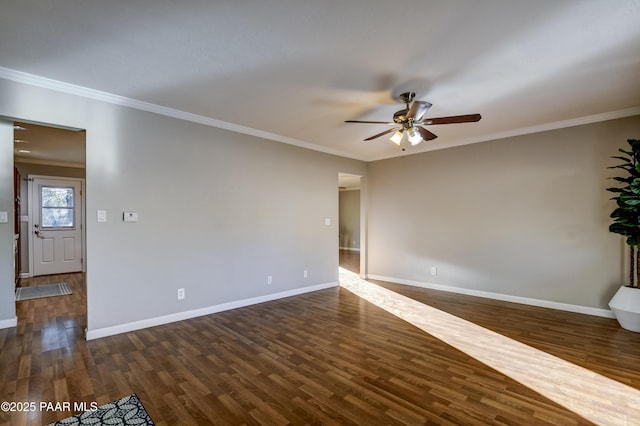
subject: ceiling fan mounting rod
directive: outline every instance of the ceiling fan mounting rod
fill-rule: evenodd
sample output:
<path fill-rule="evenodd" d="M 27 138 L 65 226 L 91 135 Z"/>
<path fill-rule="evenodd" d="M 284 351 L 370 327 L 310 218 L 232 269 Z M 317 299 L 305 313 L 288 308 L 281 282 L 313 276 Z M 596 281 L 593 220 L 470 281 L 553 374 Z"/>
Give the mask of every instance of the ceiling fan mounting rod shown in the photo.
<path fill-rule="evenodd" d="M 409 108 L 409 104 L 412 102 L 415 97 L 416 94 L 413 92 L 404 92 L 400 94 L 399 97 L 402 101 L 406 103 L 407 109 Z"/>

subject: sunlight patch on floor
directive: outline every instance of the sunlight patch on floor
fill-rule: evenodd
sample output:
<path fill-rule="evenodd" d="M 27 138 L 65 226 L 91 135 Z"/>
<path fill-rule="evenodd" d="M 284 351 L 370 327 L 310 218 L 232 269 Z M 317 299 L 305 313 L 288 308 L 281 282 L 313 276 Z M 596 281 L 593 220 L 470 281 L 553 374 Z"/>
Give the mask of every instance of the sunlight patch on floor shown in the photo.
<path fill-rule="evenodd" d="M 404 320 L 494 369 L 500 372 L 594 423 L 604 425 L 640 425 L 640 391 L 594 372 L 442 311 L 362 279 L 356 274 L 340 267 L 340 285 L 358 296 Z"/>

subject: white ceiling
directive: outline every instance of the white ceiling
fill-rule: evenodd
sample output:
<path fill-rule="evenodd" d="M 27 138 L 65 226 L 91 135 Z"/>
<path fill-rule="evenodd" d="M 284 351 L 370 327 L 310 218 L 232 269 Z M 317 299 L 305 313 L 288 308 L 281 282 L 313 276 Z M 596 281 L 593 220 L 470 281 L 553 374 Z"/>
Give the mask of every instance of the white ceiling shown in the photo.
<path fill-rule="evenodd" d="M 521 0 L 391 0 L 310 1 L 288 0 L 254 1 L 243 0 L 215 1 L 197 0 L 78 1 L 0 0 L 0 74 L 7 76 L 19 71 L 193 114 L 234 129 L 327 152 L 368 161 L 605 119 L 640 114 L 640 0 Z M 481 122 L 429 127 L 439 138 L 402 151 L 385 137 L 364 143 L 362 139 L 386 129 L 385 125 L 345 124 L 347 119 L 388 121 L 401 106 L 392 98 L 404 90 L 416 91 L 417 98 L 434 104 L 426 117 L 481 113 Z"/>
<path fill-rule="evenodd" d="M 339 173 L 338 182 L 339 190 L 348 190 L 359 189 L 361 186 L 361 176 L 344 173 Z"/>
<path fill-rule="evenodd" d="M 81 131 L 57 128 L 21 122 L 14 122 L 14 157 L 17 162 L 37 163 L 73 167 L 85 167 L 85 132 Z"/>

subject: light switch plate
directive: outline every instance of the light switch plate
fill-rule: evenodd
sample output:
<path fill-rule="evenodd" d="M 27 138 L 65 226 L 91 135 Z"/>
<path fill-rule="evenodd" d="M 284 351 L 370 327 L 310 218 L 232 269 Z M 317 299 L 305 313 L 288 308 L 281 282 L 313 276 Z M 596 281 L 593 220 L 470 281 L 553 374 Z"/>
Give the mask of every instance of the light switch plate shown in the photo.
<path fill-rule="evenodd" d="M 6 211 L 2 211 L 1 213 L 0 211 L 0 223 L 8 223 L 8 213 Z"/>
<path fill-rule="evenodd" d="M 329 218 L 325 218 L 325 224 L 326 226 L 330 226 L 331 224 L 331 219 Z"/>
<path fill-rule="evenodd" d="M 106 222 L 107 220 L 107 214 L 106 210 L 98 210 L 97 213 L 97 221 L 100 222 Z"/>

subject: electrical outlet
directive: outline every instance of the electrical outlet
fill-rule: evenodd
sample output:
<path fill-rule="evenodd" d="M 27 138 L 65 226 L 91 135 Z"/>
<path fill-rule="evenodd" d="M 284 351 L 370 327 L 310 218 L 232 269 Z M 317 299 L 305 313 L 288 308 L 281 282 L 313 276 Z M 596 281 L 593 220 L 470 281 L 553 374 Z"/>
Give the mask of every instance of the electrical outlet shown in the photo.
<path fill-rule="evenodd" d="M 430 268 L 430 272 L 432 276 L 437 276 L 437 267 L 435 266 L 433 266 Z"/>
<path fill-rule="evenodd" d="M 267 284 L 272 284 L 273 281 L 272 276 L 268 276 L 267 279 Z"/>
<path fill-rule="evenodd" d="M 303 277 L 306 278 L 308 277 L 308 272 L 309 271 L 305 270 L 303 272 Z"/>
<path fill-rule="evenodd" d="M 185 289 L 183 288 L 179 288 L 177 291 L 177 298 L 178 300 L 182 300 L 185 299 Z"/>

